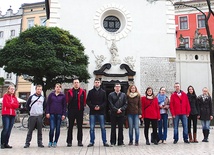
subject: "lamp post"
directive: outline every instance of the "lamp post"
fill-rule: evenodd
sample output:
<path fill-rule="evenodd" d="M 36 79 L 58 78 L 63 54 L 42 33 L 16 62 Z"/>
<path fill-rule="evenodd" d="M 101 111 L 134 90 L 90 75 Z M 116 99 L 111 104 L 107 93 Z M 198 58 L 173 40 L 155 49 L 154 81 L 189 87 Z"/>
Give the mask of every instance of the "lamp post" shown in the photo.
<path fill-rule="evenodd" d="M 44 86 L 43 91 L 44 97 L 46 97 L 46 79 L 47 81 L 46 77 L 44 77 L 42 78 L 43 84 L 43 88 Z"/>

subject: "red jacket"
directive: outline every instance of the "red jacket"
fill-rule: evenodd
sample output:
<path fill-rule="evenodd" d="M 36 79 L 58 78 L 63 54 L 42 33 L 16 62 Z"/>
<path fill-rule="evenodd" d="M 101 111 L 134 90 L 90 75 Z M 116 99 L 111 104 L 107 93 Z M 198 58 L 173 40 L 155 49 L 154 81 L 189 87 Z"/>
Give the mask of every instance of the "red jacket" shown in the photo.
<path fill-rule="evenodd" d="M 152 99 L 149 99 L 145 97 L 147 96 L 143 96 L 141 99 L 142 107 L 142 118 L 157 119 L 159 120 L 160 118 L 160 109 L 158 103 L 158 99 L 156 97 Z"/>
<path fill-rule="evenodd" d="M 8 94 L 4 94 L 3 98 L 2 107 L 2 115 L 10 115 L 15 116 L 16 114 L 15 108 L 16 110 L 19 106 L 19 103 L 16 97 L 15 96 L 15 95 Z"/>
<path fill-rule="evenodd" d="M 181 115 L 189 115 L 191 110 L 188 98 L 186 93 L 182 91 L 181 92 L 181 96 L 179 96 L 178 97 L 177 92 L 175 92 L 171 95 L 170 102 L 170 109 L 172 116 Z"/>

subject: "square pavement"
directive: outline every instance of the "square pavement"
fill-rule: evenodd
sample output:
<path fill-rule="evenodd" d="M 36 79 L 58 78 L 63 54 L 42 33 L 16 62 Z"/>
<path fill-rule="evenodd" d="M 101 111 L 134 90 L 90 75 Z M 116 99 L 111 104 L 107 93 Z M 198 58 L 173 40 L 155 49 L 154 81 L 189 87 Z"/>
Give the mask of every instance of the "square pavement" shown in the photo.
<path fill-rule="evenodd" d="M 61 132 L 58 143 L 56 148 L 48 148 L 49 133 L 49 129 L 43 129 L 43 143 L 46 147 L 42 148 L 37 147 L 37 130 L 34 131 L 30 147 L 25 149 L 24 146 L 27 133 L 27 129 L 25 129 L 15 124 L 15 125 L 12 131 L 9 144 L 14 147 L 11 149 L 0 149 L 0 155 L 36 155 L 34 154 L 41 155 L 151 155 L 149 154 L 156 155 L 201 155 L 214 155 L 214 136 L 213 129 L 211 129 L 208 143 L 202 142 L 203 137 L 201 129 L 198 129 L 197 134 L 198 132 L 198 139 L 199 143 L 195 143 L 187 144 L 184 143 L 182 137 L 182 127 L 179 128 L 179 140 L 177 144 L 173 144 L 173 128 L 168 128 L 167 144 L 163 144 L 155 145 L 154 144 L 148 145 L 145 144 L 144 132 L 144 128 L 140 128 L 140 137 L 139 146 L 133 146 L 135 145 L 129 146 L 128 144 L 129 140 L 128 133 L 128 129 L 124 129 L 124 139 L 125 147 L 123 146 L 104 147 L 102 141 L 101 136 L 101 132 L 100 128 L 95 128 L 95 143 L 93 147 L 87 147 L 90 141 L 89 128 L 83 128 L 83 141 L 84 147 L 78 147 L 76 138 L 77 132 L 76 126 L 74 127 L 73 134 L 74 139 L 71 147 L 67 147 L 66 139 L 67 131 L 66 127 L 61 128 Z M 107 136 L 107 140 L 109 144 L 110 132 L 110 128 L 106 128 Z M 150 134 L 152 129 L 150 127 Z"/>

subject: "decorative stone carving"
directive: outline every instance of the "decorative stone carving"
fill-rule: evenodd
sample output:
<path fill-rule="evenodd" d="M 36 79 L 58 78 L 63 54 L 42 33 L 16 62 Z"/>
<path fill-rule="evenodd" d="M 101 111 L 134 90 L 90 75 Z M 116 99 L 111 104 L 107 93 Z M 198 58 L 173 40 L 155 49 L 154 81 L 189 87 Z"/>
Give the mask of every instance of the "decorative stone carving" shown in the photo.
<path fill-rule="evenodd" d="M 118 50 L 115 42 L 113 39 L 112 44 L 109 50 L 111 54 L 111 58 L 110 63 L 115 66 L 115 65 L 120 64 L 121 64 L 121 60 L 117 57 L 119 57 L 118 52 Z"/>
<path fill-rule="evenodd" d="M 95 62 L 97 66 L 95 67 L 98 69 L 102 67 L 102 64 L 106 58 L 104 55 L 95 55 L 94 51 L 92 49 L 92 52 L 96 59 Z"/>
<path fill-rule="evenodd" d="M 134 69 L 136 60 L 134 60 L 133 56 L 127 56 L 129 57 L 125 57 L 124 62 L 126 62 L 133 71 Z"/>

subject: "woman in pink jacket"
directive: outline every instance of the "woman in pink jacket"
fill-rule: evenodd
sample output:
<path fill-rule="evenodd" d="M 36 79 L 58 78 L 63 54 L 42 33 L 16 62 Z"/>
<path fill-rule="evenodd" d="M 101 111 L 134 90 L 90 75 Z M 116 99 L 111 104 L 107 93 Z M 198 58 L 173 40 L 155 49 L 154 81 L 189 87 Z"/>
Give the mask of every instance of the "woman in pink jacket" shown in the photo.
<path fill-rule="evenodd" d="M 17 98 L 15 96 L 15 87 L 12 85 L 11 84 L 8 88 L 7 92 L 5 93 L 3 97 L 2 108 L 2 115 L 3 129 L 1 133 L 1 149 L 8 148 L 12 148 L 12 146 L 8 145 L 9 140 L 11 132 L 15 119 L 16 112 L 15 109 L 16 109 L 20 106 L 19 105 Z"/>

